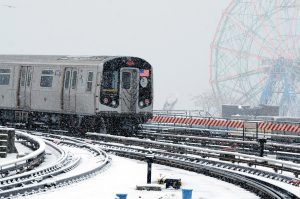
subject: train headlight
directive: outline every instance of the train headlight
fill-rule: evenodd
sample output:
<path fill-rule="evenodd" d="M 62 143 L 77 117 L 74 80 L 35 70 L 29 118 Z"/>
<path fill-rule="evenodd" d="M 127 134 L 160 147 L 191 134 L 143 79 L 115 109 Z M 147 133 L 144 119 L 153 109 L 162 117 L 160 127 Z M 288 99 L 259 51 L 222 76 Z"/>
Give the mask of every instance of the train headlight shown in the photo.
<path fill-rule="evenodd" d="M 143 107 L 144 106 L 144 102 L 142 101 L 140 101 L 139 104 L 140 107 Z"/>
<path fill-rule="evenodd" d="M 144 88 L 146 88 L 148 84 L 148 79 L 146 77 L 142 77 L 140 80 L 140 85 Z"/>
<path fill-rule="evenodd" d="M 115 106 L 116 105 L 116 101 L 114 99 L 111 103 L 112 106 Z"/>

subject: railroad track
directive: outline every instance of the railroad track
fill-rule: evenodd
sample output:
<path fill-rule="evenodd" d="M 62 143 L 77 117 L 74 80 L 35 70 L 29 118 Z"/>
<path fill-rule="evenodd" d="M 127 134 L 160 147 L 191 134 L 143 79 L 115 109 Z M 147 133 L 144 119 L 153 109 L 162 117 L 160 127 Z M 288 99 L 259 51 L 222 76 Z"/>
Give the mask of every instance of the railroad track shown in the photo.
<path fill-rule="evenodd" d="M 143 160 L 150 154 L 154 156 L 154 163 L 180 168 L 191 171 L 204 174 L 210 176 L 238 185 L 255 193 L 263 198 L 298 198 L 297 196 L 290 192 L 279 187 L 258 179 L 251 177 L 247 176 L 237 172 L 238 171 L 237 166 L 234 170 L 231 164 L 230 168 L 232 171 L 228 170 L 229 164 L 218 162 L 219 167 L 210 164 L 205 160 L 184 154 L 172 153 L 157 149 L 149 148 L 143 148 L 140 146 L 129 146 L 125 144 L 131 144 L 133 143 L 127 143 L 125 137 L 122 143 L 124 144 L 116 143 L 107 143 L 108 140 L 104 141 L 85 139 L 87 138 L 77 138 L 65 136 L 49 135 L 53 139 L 60 139 L 64 142 L 87 142 L 92 144 L 96 147 L 98 147 L 104 150 L 117 155 L 134 159 Z M 283 176 L 276 174 L 271 175 L 271 173 L 265 172 L 264 175 L 269 176 L 274 179 L 277 177 L 278 180 L 283 181 L 288 180 Z M 247 172 L 247 167 L 239 167 L 239 172 Z M 252 168 L 249 171 L 251 174 L 251 170 L 257 172 L 256 175 L 260 175 L 263 173 L 258 173 L 259 171 Z"/>
<path fill-rule="evenodd" d="M 99 150 L 102 149 L 111 153 L 122 156 L 135 159 L 144 160 L 146 155 L 150 153 L 155 156 L 154 161 L 156 163 L 184 169 L 204 174 L 210 176 L 218 178 L 222 180 L 236 184 L 255 193 L 263 198 L 299 198 L 295 195 L 279 187 L 246 175 L 244 174 L 251 174 L 277 180 L 286 183 L 290 183 L 294 178 L 283 175 L 273 172 L 262 171 L 251 167 L 234 164 L 218 160 L 221 154 L 217 154 L 215 150 L 203 149 L 199 151 L 195 150 L 196 147 L 182 146 L 177 146 L 176 144 L 164 143 L 146 140 L 107 135 L 103 135 L 90 133 L 89 136 L 97 136 L 97 141 L 84 138 L 73 137 L 40 133 L 34 132 L 30 132 L 37 135 L 42 136 L 46 139 L 64 145 L 75 145 L 79 147 L 89 146 Z M 47 183 L 43 183 L 42 187 L 38 189 L 28 190 L 22 193 L 24 194 L 33 193 L 54 187 L 59 187 L 75 181 L 69 180 L 65 180 L 63 181 L 51 181 Z M 280 165 L 278 170 L 284 170 L 297 174 L 298 170 L 289 170 L 292 168 L 284 168 L 284 165 Z M 235 160 L 235 162 L 245 163 L 249 164 L 250 161 L 240 158 Z M 265 161 L 256 161 L 255 165 L 265 165 Z M 207 159 L 207 157 L 213 158 L 215 159 Z M 272 168 L 276 170 L 277 166 Z M 230 152 L 224 154 L 231 154 Z"/>
<path fill-rule="evenodd" d="M 49 189 L 56 188 L 64 186 L 80 181 L 84 180 L 94 175 L 100 171 L 109 163 L 109 159 L 107 154 L 103 151 L 92 146 L 86 143 L 81 142 L 77 143 L 71 142 L 60 142 L 59 144 L 67 145 L 71 147 L 75 147 L 84 149 L 91 153 L 91 157 L 92 156 L 97 159 L 97 165 L 96 167 L 83 172 L 82 171 L 71 176 L 66 175 L 67 172 L 74 171 L 80 164 L 80 157 L 77 157 L 72 154 L 68 153 L 61 147 L 57 145 L 52 142 L 45 140 L 48 146 L 58 151 L 60 155 L 55 162 L 47 165 L 41 168 L 37 167 L 31 171 L 13 175 L 0 179 L 0 198 L 10 198 L 13 196 L 17 196 L 33 194 L 39 192 L 43 192 Z M 52 141 L 57 142 L 50 139 Z"/>
<path fill-rule="evenodd" d="M 259 155 L 260 151 L 260 143 L 256 141 L 246 141 L 229 139 L 212 137 L 193 136 L 189 135 L 179 134 L 174 134 L 166 132 L 163 133 L 154 131 L 144 130 L 140 130 L 135 137 L 148 139 L 153 140 L 158 140 L 170 142 L 175 143 L 183 143 L 190 146 L 196 146 L 222 150 L 225 147 L 229 147 L 233 150 L 242 153 L 254 155 Z M 300 146 L 290 145 L 278 143 L 265 143 L 264 148 L 264 153 L 267 155 L 276 155 L 278 159 L 288 160 L 294 162 L 300 163 Z"/>
<path fill-rule="evenodd" d="M 258 195 L 262 198 L 286 198 L 284 199 L 290 198 L 294 198 L 294 199 L 298 198 L 296 195 L 290 192 L 279 187 L 255 178 L 254 178 L 233 172 L 224 171 L 223 169 L 214 168 L 207 164 L 201 165 L 198 164 L 193 161 L 188 161 L 187 158 L 182 157 L 175 157 L 173 153 L 173 155 L 162 155 L 162 153 L 156 154 L 158 153 L 151 153 L 151 155 L 154 155 L 154 163 L 169 166 L 199 173 L 219 179 L 242 187 Z M 134 150 L 130 149 L 125 150 L 123 149 L 116 150 L 108 149 L 105 147 L 103 148 L 117 155 L 124 157 L 141 160 L 145 160 L 145 156 L 149 155 L 149 153 L 140 153 Z"/>
<path fill-rule="evenodd" d="M 15 131 L 15 136 L 16 134 L 16 139 L 24 145 L 25 145 L 33 151 L 33 152 L 23 157 L 18 158 L 18 159 L 0 163 L 0 173 L 1 177 L 3 177 L 7 176 L 11 173 L 20 173 L 30 169 L 36 166 L 37 166 L 43 162 L 45 155 L 45 143 L 40 139 L 36 137 L 32 137 L 32 136 L 24 132 Z"/>
<path fill-rule="evenodd" d="M 148 148 L 144 150 L 151 150 L 154 152 L 158 150 L 160 154 L 164 154 L 171 157 L 178 158 L 178 156 L 183 157 L 187 154 L 185 158 L 189 158 L 189 162 L 197 161 L 199 164 L 208 165 L 220 168 L 243 172 L 253 174 L 280 181 L 287 183 L 294 182 L 295 178 L 290 176 L 282 175 L 277 172 L 285 171 L 295 175 L 297 177 L 300 172 L 300 165 L 291 163 L 286 163 L 282 161 L 278 161 L 271 159 L 254 156 L 244 155 L 237 153 L 206 149 L 197 147 L 192 147 L 183 145 L 152 141 L 141 139 L 124 137 L 101 134 L 97 134 L 89 133 L 90 136 L 96 136 L 96 140 L 104 140 L 100 142 L 98 141 L 93 141 L 93 143 L 103 145 L 103 144 L 107 147 L 121 147 L 118 145 L 106 143 L 111 142 L 135 146 L 145 148 Z M 257 169 L 249 166 L 261 166 L 266 168 L 270 168 L 274 170 L 274 172 L 269 172 L 262 170 Z M 56 135 L 47 135 L 58 139 L 61 138 L 65 138 L 65 136 Z M 78 141 L 85 141 L 85 139 L 80 138 L 76 138 L 78 143 Z M 121 146 L 127 150 L 126 146 Z M 137 150 L 142 150 L 140 149 L 134 149 Z M 107 148 L 104 149 L 108 150 Z"/>
<path fill-rule="evenodd" d="M 183 144 L 176 144 L 161 142 L 142 139 L 135 138 L 131 138 L 116 136 L 102 134 L 88 133 L 88 135 L 97 137 L 97 139 L 101 139 L 105 141 L 108 141 L 122 143 L 127 143 L 127 145 L 133 145 L 155 149 L 165 150 L 169 152 L 180 153 L 185 154 L 189 154 L 200 157 L 204 159 L 209 158 L 219 159 L 227 161 L 234 162 L 236 166 L 241 163 L 254 166 L 262 166 L 266 168 L 270 168 L 277 172 L 278 171 L 285 171 L 295 175 L 296 178 L 299 174 L 300 170 L 300 165 L 298 164 L 288 162 L 284 161 L 276 160 L 269 158 L 254 156 L 232 152 L 223 151 L 219 150 L 215 150 L 198 147 L 187 146 Z M 292 177 L 289 178 L 292 180 Z"/>

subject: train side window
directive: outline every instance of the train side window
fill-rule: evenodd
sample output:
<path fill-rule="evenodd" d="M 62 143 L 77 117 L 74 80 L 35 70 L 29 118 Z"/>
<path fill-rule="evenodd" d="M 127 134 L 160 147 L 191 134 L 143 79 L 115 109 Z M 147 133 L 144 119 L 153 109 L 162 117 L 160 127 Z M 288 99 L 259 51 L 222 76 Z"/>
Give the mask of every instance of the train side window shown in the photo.
<path fill-rule="evenodd" d="M 88 72 L 87 85 L 86 91 L 92 91 L 92 87 L 93 77 L 93 72 Z"/>
<path fill-rule="evenodd" d="M 64 85 L 65 89 L 68 89 L 69 88 L 70 76 L 70 71 L 67 71 L 65 75 L 65 80 Z"/>
<path fill-rule="evenodd" d="M 54 73 L 53 70 L 42 70 L 42 72 L 40 84 L 41 87 L 52 87 L 53 77 Z"/>
<path fill-rule="evenodd" d="M 131 74 L 130 72 L 123 72 L 122 75 L 122 87 L 125 89 L 130 89 Z"/>
<path fill-rule="evenodd" d="M 21 81 L 20 79 L 21 82 L 21 86 L 25 86 L 26 72 L 24 68 L 21 70 Z"/>
<path fill-rule="evenodd" d="M 0 69 L 0 85 L 9 85 L 10 77 L 10 69 Z"/>
<path fill-rule="evenodd" d="M 27 73 L 27 86 L 30 86 L 32 77 L 32 74 L 31 73 Z"/>
<path fill-rule="evenodd" d="M 77 80 L 77 71 L 73 71 L 72 80 L 72 89 L 75 89 L 76 88 Z"/>

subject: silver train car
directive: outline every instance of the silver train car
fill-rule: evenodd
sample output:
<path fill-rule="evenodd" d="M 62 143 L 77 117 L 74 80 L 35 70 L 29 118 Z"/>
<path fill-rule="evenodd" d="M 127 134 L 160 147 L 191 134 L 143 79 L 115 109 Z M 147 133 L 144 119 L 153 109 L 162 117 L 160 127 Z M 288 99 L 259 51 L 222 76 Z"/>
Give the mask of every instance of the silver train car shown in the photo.
<path fill-rule="evenodd" d="M 153 73 L 151 65 L 143 59 L 135 57 L 89 56 L 68 56 L 46 55 L 0 55 L 0 122 L 4 125 L 11 122 L 22 123 L 29 128 L 40 126 L 47 126 L 47 128 L 53 128 L 66 129 L 75 132 L 79 132 L 83 133 L 87 131 L 99 132 L 105 128 L 109 133 L 116 134 L 123 132 L 134 132 L 140 124 L 152 117 L 153 105 Z"/>

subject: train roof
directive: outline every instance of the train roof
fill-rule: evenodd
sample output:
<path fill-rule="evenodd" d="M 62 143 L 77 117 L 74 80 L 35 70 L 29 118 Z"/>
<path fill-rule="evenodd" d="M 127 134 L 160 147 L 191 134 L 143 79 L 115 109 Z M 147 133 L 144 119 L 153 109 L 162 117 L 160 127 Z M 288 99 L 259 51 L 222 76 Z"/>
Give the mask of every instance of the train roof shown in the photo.
<path fill-rule="evenodd" d="M 116 58 L 120 57 L 122 56 L 79 56 L 59 55 L 0 55 L 0 64 L 6 63 L 6 64 L 10 63 L 11 64 L 56 64 L 54 65 L 62 64 L 60 65 L 76 64 L 81 65 L 79 64 L 90 65 L 97 65 L 106 61 Z"/>

